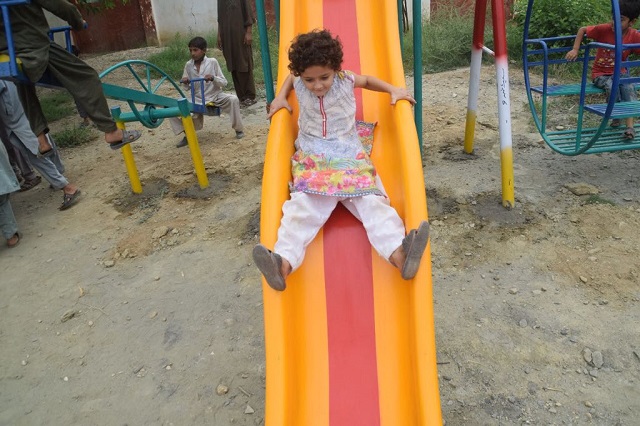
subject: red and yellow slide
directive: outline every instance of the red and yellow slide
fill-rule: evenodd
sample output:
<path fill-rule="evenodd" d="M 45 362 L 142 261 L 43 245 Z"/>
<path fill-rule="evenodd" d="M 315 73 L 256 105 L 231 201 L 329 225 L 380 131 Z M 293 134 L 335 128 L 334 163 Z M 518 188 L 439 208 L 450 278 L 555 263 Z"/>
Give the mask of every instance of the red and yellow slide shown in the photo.
<path fill-rule="evenodd" d="M 307 250 L 303 266 L 287 278 L 287 290 L 278 293 L 263 282 L 266 355 L 266 426 L 358 426 L 442 425 L 437 373 L 429 244 L 418 273 L 412 281 L 404 281 L 398 271 L 371 248 L 362 224 L 340 205 Z M 297 34 L 326 27 L 343 42 L 345 56 L 343 67 L 358 74 L 373 75 L 398 86 L 406 85 L 400 49 L 396 0 L 282 0 L 280 7 L 279 87 L 288 73 L 287 51 L 291 41 Z M 357 119 L 376 123 L 372 158 L 393 205 L 405 222 L 406 229 L 411 229 L 427 218 L 427 206 L 419 146 L 411 105 L 404 100 L 391 107 L 388 94 L 357 90 Z M 282 110 L 273 117 L 267 143 L 262 192 L 261 242 L 273 249 L 282 213 L 282 205 L 288 199 L 291 162 L 297 130 L 297 105 L 293 93 L 290 100 L 294 113 Z"/>

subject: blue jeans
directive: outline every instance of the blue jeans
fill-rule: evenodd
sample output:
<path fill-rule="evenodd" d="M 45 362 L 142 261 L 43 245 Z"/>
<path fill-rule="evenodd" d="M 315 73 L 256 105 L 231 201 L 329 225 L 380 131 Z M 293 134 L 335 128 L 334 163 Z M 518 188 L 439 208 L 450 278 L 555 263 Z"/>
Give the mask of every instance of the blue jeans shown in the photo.
<path fill-rule="evenodd" d="M 636 101 L 637 97 L 634 85 L 632 84 L 619 84 L 618 89 L 618 93 L 616 93 L 616 97 L 615 102 L 626 101 Z M 607 97 L 609 97 L 612 89 L 612 75 L 602 75 L 604 76 L 599 76 L 593 79 L 593 84 L 597 87 L 605 90 Z"/>

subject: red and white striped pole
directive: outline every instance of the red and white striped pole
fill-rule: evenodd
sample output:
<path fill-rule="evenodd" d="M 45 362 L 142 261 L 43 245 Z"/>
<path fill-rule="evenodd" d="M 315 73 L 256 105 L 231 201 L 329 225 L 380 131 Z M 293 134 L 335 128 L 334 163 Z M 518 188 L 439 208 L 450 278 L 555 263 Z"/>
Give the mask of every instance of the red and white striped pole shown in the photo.
<path fill-rule="evenodd" d="M 497 93 L 498 97 L 498 120 L 501 155 L 502 189 L 502 203 L 504 207 L 511 208 L 515 205 L 514 194 L 513 161 L 510 104 L 509 80 L 504 7 L 502 0 L 492 0 L 492 13 L 495 53 L 486 48 L 483 43 L 486 9 L 486 0 L 476 0 L 473 40 L 467 114 L 465 130 L 464 151 L 472 154 L 476 120 L 481 66 L 483 50 L 495 56 Z"/>

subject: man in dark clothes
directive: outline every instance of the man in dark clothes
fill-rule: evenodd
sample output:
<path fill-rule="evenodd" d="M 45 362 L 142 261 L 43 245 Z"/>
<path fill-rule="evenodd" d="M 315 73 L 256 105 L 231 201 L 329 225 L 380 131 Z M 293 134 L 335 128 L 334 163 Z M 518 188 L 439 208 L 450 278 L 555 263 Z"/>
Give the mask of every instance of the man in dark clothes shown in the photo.
<path fill-rule="evenodd" d="M 54 151 L 46 137 L 48 130 L 48 124 L 37 97 L 34 84 L 39 81 L 46 70 L 67 89 L 78 103 L 87 113 L 98 129 L 105 133 L 105 140 L 114 150 L 139 138 L 141 132 L 118 129 L 110 114 L 99 77 L 96 71 L 84 62 L 49 39 L 48 35 L 49 27 L 43 8 L 64 20 L 75 30 L 83 30 L 84 21 L 76 6 L 66 0 L 32 0 L 29 4 L 10 6 L 9 10 L 10 20 L 16 56 L 22 61 L 22 70 L 32 84 L 18 84 L 21 101 L 33 131 L 38 136 L 40 155 L 48 155 Z M 0 19 L 0 52 L 7 52 L 7 44 L 4 24 Z"/>
<path fill-rule="evenodd" d="M 222 51 L 226 62 L 227 68 L 231 73 L 236 93 L 242 105 L 249 106 L 256 103 L 256 92 L 253 73 L 252 34 L 252 26 L 255 21 L 254 13 L 248 0 L 218 0 L 218 46 Z"/>

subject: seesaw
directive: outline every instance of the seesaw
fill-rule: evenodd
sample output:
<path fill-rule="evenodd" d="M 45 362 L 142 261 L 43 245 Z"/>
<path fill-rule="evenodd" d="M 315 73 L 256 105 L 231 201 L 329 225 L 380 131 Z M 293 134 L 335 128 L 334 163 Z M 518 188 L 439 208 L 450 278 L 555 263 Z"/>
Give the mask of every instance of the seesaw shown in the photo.
<path fill-rule="evenodd" d="M 203 189 L 209 186 L 208 179 L 199 146 L 191 112 L 209 115 L 219 115 L 219 109 L 195 102 L 195 87 L 202 79 L 194 79 L 191 83 L 191 102 L 189 102 L 178 84 L 159 68 L 149 62 L 138 60 L 128 60 L 112 66 L 99 75 L 101 80 L 105 96 L 128 104 L 131 112 L 123 112 L 119 106 L 111 107 L 112 116 L 119 129 L 125 129 L 125 122 L 139 122 L 147 128 L 156 128 L 161 124 L 164 118 L 181 117 L 199 185 Z M 0 78 L 24 84 L 33 84 L 21 70 L 21 62 L 15 51 L 9 12 L 11 6 L 29 4 L 30 0 L 0 0 L 0 4 L 7 43 L 7 52 L 0 55 Z M 133 193 L 142 193 L 142 188 L 131 146 L 127 144 L 121 148 L 122 153 Z M 129 71 L 139 87 L 134 89 L 104 82 L 104 79 L 119 70 Z M 64 88 L 53 76 L 46 72 L 36 85 L 58 89 Z M 71 52 L 70 26 L 50 29 L 49 36 L 52 40 L 54 32 L 64 32 L 66 49 Z M 173 97 L 158 94 L 168 89 L 177 95 Z M 204 90 L 202 83 L 199 87 Z"/>

